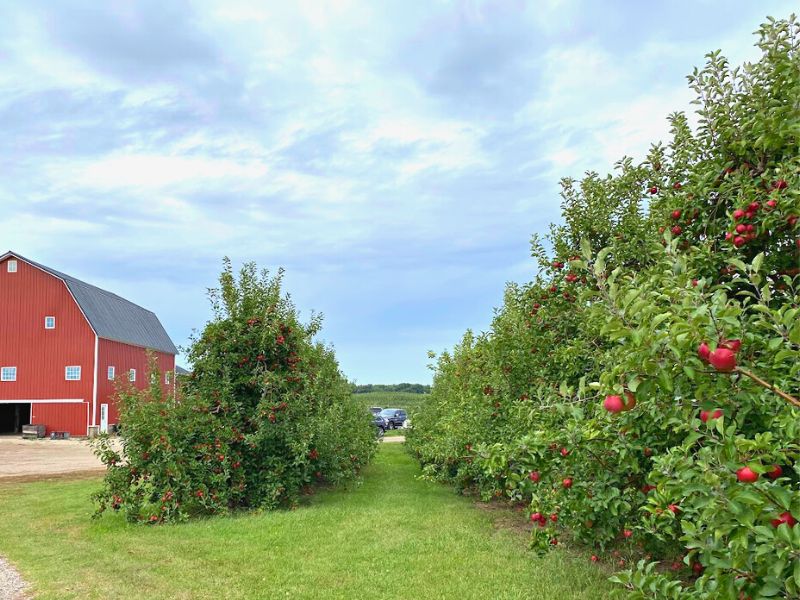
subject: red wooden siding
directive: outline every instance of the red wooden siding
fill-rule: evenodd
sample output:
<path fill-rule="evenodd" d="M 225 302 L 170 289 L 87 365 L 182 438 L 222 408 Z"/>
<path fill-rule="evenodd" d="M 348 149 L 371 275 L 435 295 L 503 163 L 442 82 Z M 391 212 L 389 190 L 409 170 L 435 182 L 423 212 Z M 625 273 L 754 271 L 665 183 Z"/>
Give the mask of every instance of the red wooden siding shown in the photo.
<path fill-rule="evenodd" d="M 0 321 L 0 366 L 17 366 L 17 378 L 16 382 L 0 382 L 0 401 L 27 400 L 77 400 L 91 402 L 93 389 L 94 333 L 72 297 L 64 282 L 21 260 L 17 260 L 17 273 L 7 273 L 7 260 L 0 262 L 0 306 L 2 310 Z M 41 404 L 34 404 L 32 422 L 47 425 L 48 430 L 56 429 L 69 431 L 73 435 L 86 435 L 86 407 L 63 403 L 46 407 Z M 81 381 L 65 381 L 65 366 L 81 366 Z M 44 326 L 45 316 L 56 316 L 56 329 L 46 330 Z"/>
<path fill-rule="evenodd" d="M 118 423 L 119 416 L 116 404 L 113 400 L 115 389 L 114 382 L 108 380 L 107 373 L 109 366 L 114 366 L 117 381 L 127 381 L 130 369 L 136 369 L 136 388 L 143 389 L 149 385 L 147 353 L 145 349 L 110 340 L 100 339 L 99 344 L 98 395 L 97 393 L 96 423 L 100 424 L 100 404 L 109 403 L 109 424 Z M 168 391 L 165 382 L 165 373 L 170 371 L 170 381 L 174 384 L 175 359 L 174 355 L 153 351 L 160 373 L 160 380 L 163 390 Z"/>
<path fill-rule="evenodd" d="M 46 424 L 46 435 L 53 431 L 68 431 L 71 435 L 82 436 L 86 435 L 86 423 L 90 409 L 90 403 L 86 402 L 79 403 L 33 403 L 31 407 L 31 420 L 33 424 Z"/>

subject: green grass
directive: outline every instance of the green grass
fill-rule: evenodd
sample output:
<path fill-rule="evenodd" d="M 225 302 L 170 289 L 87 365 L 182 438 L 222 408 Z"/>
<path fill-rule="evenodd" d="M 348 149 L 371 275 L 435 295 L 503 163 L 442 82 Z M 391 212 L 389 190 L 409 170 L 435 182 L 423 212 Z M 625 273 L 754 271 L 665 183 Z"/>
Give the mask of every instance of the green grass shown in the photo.
<path fill-rule="evenodd" d="M 384 437 L 394 437 L 405 436 L 406 432 L 406 430 L 402 429 L 396 429 L 392 430 L 386 430 L 384 435 L 386 436 Z"/>
<path fill-rule="evenodd" d="M 365 471 L 363 482 L 349 490 L 324 491 L 298 510 L 209 519 L 173 526 L 128 525 L 118 514 L 91 521 L 88 495 L 98 486 L 98 480 L 37 482 L 0 485 L 0 549 L 33 585 L 38 598 L 338 598 L 484 599 L 489 598 L 583 599 L 608 597 L 610 586 L 604 574 L 587 560 L 560 548 L 541 560 L 526 550 L 527 533 L 496 525 L 499 518 L 509 519 L 506 511 L 483 511 L 470 500 L 453 494 L 449 488 L 417 479 L 420 470 L 400 445 L 382 445 L 374 464 Z"/>
<path fill-rule="evenodd" d="M 367 393 L 355 394 L 353 396 L 363 403 L 363 407 L 367 408 L 375 406 L 383 408 L 394 408 L 405 409 L 411 415 L 414 411 L 428 400 L 430 394 L 417 394 L 405 392 L 371 392 Z"/>

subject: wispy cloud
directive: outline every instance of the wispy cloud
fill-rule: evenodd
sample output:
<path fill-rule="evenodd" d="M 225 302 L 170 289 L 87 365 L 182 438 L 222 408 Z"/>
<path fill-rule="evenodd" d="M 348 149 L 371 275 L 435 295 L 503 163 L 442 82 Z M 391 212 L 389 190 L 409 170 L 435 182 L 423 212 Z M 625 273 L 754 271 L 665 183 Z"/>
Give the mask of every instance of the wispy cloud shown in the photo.
<path fill-rule="evenodd" d="M 209 316 L 204 291 L 213 284 L 221 256 L 288 268 L 287 286 L 306 315 L 312 307 L 326 314 L 325 337 L 336 345 L 345 373 L 362 381 L 427 380 L 426 351 L 452 345 L 466 327 L 485 328 L 506 281 L 529 279 L 535 266 L 527 258 L 529 236 L 558 217 L 558 178 L 592 169 L 605 171 L 623 154 L 642 156 L 651 142 L 666 135 L 666 114 L 691 107 L 684 77 L 706 52 L 720 46 L 737 61 L 753 55 L 751 32 L 770 10 L 779 17 L 788 9 L 783 2 L 682 2 L 656 6 L 634 2 L 471 0 L 428 3 L 306 0 L 294 3 L 160 1 L 100 3 L 87 1 L 42 4 L 13 1 L 0 6 L 0 154 L 1 244 L 115 291 L 156 311 L 179 344 Z"/>

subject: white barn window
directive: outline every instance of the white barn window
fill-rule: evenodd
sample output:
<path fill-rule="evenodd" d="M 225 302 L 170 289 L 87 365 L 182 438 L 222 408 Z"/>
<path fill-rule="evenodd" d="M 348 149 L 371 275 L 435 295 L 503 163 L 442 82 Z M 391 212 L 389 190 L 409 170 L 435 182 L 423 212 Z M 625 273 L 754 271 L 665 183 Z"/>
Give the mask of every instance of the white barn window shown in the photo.
<path fill-rule="evenodd" d="M 170 385 L 171 381 L 171 372 L 166 372 L 165 375 L 165 383 L 166 385 Z"/>
<path fill-rule="evenodd" d="M 45 319 L 45 329 L 55 329 L 56 325 L 56 320 L 55 316 L 46 316 Z"/>
<path fill-rule="evenodd" d="M 113 381 L 115 378 L 115 367 L 113 366 L 108 366 L 107 371 L 107 379 Z"/>
<path fill-rule="evenodd" d="M 6 382 L 9 381 L 16 381 L 17 373 L 17 367 L 13 367 L 9 366 L 0 368 L 0 381 Z"/>
<path fill-rule="evenodd" d="M 129 381 L 131 382 L 135 382 L 136 380 L 136 369 L 130 369 L 129 374 Z"/>
<path fill-rule="evenodd" d="M 67 366 L 65 369 L 65 379 L 69 381 L 79 381 L 81 378 L 81 366 Z"/>
<path fill-rule="evenodd" d="M 7 262 L 7 271 L 10 273 L 16 273 L 17 271 L 17 261 L 12 259 Z"/>

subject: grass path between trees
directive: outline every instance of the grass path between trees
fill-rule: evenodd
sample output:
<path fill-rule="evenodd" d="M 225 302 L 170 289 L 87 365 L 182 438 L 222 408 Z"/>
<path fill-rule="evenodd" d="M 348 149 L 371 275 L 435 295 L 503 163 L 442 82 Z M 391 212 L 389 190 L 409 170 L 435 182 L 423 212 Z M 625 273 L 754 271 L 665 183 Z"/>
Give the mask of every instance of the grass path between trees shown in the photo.
<path fill-rule="evenodd" d="M 0 554 L 8 558 L 32 585 L 37 598 L 329 598 L 353 600 L 362 598 L 455 599 L 576 599 L 607 598 L 611 588 L 605 573 L 585 559 L 560 549 L 541 559 L 526 551 L 527 533 L 499 525 L 500 521 L 518 522 L 505 511 L 484 511 L 444 486 L 416 479 L 419 469 L 400 444 L 382 445 L 374 463 L 365 470 L 362 482 L 344 490 L 321 492 L 298 510 L 209 519 L 173 526 L 133 526 L 114 514 L 92 521 L 89 494 L 98 487 L 98 479 L 0 484 Z"/>

